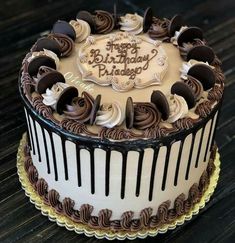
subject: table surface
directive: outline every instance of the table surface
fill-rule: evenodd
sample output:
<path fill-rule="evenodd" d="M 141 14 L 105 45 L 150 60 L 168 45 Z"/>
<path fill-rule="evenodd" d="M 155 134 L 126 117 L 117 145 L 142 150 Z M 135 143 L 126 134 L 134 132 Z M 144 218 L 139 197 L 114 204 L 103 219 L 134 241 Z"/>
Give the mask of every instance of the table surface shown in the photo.
<path fill-rule="evenodd" d="M 75 17 L 78 10 L 83 9 L 91 10 L 100 9 L 112 10 L 113 1 L 73 0 L 64 1 L 60 0 L 37 1 L 29 0 L 6 0 L 1 2 L 0 9 L 0 130 L 0 231 L 0 242 L 80 242 L 106 242 L 106 240 L 99 240 L 74 233 L 62 228 L 51 222 L 45 217 L 31 204 L 21 188 L 18 178 L 16 167 L 16 154 L 20 139 L 26 128 L 24 113 L 17 89 L 17 78 L 22 59 L 30 47 L 43 32 L 49 30 L 54 22 L 58 19 L 68 20 Z M 187 1 L 173 0 L 161 0 L 155 1 L 145 0 L 125 0 L 118 3 L 118 12 L 137 12 L 143 15 L 143 10 L 148 6 L 152 6 L 156 16 L 172 17 L 176 12 L 182 14 L 188 25 L 196 25 L 202 28 L 209 43 L 223 62 L 223 67 L 226 77 L 226 87 L 224 100 L 217 132 L 216 140 L 220 151 L 222 164 L 220 179 L 214 195 L 204 209 L 190 221 L 172 231 L 144 240 L 137 239 L 134 242 L 214 242 L 234 242 L 235 232 L 235 124 L 235 17 L 235 0 L 193 0 Z"/>

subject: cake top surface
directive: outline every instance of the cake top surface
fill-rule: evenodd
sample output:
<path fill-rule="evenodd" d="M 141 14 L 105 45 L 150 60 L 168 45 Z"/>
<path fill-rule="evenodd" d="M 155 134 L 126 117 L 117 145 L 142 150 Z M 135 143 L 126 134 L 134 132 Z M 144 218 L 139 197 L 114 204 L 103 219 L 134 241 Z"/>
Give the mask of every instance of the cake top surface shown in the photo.
<path fill-rule="evenodd" d="M 186 26 L 179 15 L 174 16 L 171 20 L 154 17 L 151 9 L 147 8 L 143 17 L 137 14 L 128 14 L 119 16 L 115 13 L 110 13 L 102 10 L 96 11 L 92 14 L 86 11 L 79 11 L 75 20 L 68 22 L 59 20 L 54 24 L 50 34 L 38 40 L 24 59 L 22 68 L 21 83 L 24 95 L 37 112 L 42 116 L 68 131 L 77 134 L 111 140 L 148 139 L 157 139 L 172 133 L 191 128 L 201 120 L 207 117 L 222 97 L 224 77 L 220 67 L 221 64 L 211 48 L 207 45 L 200 28 Z"/>

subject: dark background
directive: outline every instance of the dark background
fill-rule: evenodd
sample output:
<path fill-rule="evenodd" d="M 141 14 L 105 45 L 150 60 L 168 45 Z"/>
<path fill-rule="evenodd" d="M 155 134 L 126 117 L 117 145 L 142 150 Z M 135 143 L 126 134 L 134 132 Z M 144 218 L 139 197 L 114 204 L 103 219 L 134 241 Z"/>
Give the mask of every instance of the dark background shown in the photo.
<path fill-rule="evenodd" d="M 19 183 L 16 168 L 16 153 L 22 133 L 26 130 L 25 119 L 17 88 L 17 78 L 22 59 L 30 47 L 43 32 L 50 29 L 53 23 L 59 19 L 69 20 L 75 17 L 78 10 L 83 9 L 92 10 L 99 9 L 112 10 L 113 1 L 69 0 L 65 1 L 59 0 L 38 1 L 28 0 L 0 0 L 0 132 L 0 242 L 13 242 L 17 241 L 26 242 L 67 242 L 71 241 L 78 242 L 106 242 L 106 240 L 99 241 L 94 238 L 88 238 L 83 235 L 78 235 L 56 225 L 43 216 L 29 201 Z M 235 0 L 193 0 L 189 1 L 177 0 L 157 0 L 153 1 L 147 0 L 127 0 L 118 2 L 118 12 L 137 12 L 141 15 L 147 6 L 152 6 L 156 15 L 162 17 L 171 17 L 176 13 L 182 14 L 188 25 L 196 25 L 202 28 L 209 43 L 223 62 L 223 67 L 226 77 L 226 91 L 216 138 L 219 148 L 222 162 L 220 179 L 216 190 L 210 201 L 202 211 L 189 222 L 165 234 L 143 240 L 139 239 L 133 242 L 193 242 L 197 243 L 206 242 L 235 242 L 235 121 L 235 4 Z"/>

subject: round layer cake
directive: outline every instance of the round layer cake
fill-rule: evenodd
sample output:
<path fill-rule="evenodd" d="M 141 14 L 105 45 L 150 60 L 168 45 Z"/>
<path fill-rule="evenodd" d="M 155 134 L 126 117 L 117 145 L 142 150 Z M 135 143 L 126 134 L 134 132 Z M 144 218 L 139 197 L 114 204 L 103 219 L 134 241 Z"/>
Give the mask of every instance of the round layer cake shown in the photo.
<path fill-rule="evenodd" d="M 68 22 L 59 20 L 53 26 L 49 34 L 37 40 L 23 61 L 19 81 L 20 91 L 24 106 L 28 128 L 28 145 L 26 149 L 25 168 L 31 183 L 44 201 L 58 212 L 75 221 L 96 229 L 106 229 L 114 231 L 137 231 L 151 228 L 156 229 L 164 224 L 172 222 L 180 216 L 185 214 L 199 201 L 210 182 L 215 154 L 214 136 L 224 89 L 224 76 L 221 70 L 221 63 L 207 43 L 200 28 L 186 26 L 179 14 L 170 19 L 155 17 L 149 7 L 143 17 L 137 14 L 120 15 L 100 10 L 90 13 L 86 11 L 79 11 L 75 19 Z"/>

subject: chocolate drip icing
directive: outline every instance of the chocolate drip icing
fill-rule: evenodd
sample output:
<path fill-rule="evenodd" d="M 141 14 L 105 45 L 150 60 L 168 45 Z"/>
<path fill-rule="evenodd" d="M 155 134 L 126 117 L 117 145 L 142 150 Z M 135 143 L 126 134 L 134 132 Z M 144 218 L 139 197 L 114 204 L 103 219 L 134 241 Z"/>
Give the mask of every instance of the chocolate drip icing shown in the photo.
<path fill-rule="evenodd" d="M 192 90 L 194 94 L 196 100 L 199 100 L 201 97 L 203 91 L 203 87 L 200 81 L 199 81 L 193 77 L 188 75 L 186 80 L 184 80 L 184 84 L 185 82 Z"/>
<path fill-rule="evenodd" d="M 185 129 L 189 129 L 193 127 L 194 125 L 198 120 L 199 119 L 193 119 L 189 117 L 185 117 L 187 118 L 182 118 L 178 120 L 173 124 L 176 128 L 181 130 Z"/>
<path fill-rule="evenodd" d="M 80 208 L 80 210 L 74 210 L 75 202 L 69 198 L 64 198 L 63 203 L 59 202 L 59 193 L 53 189 L 48 192 L 48 186 L 45 180 L 41 178 L 39 180 L 37 169 L 32 164 L 32 162 L 27 162 L 31 159 L 28 154 L 29 152 L 27 148 L 24 149 L 25 153 L 25 166 L 30 181 L 41 197 L 43 197 L 44 201 L 55 209 L 59 214 L 64 214 L 76 222 L 81 222 L 95 228 L 110 228 L 114 230 L 129 230 L 136 231 L 145 228 L 154 228 L 162 224 L 169 223 L 175 220 L 177 216 L 179 216 L 189 212 L 192 207 L 199 201 L 209 184 L 209 178 L 215 169 L 214 162 L 217 147 L 214 145 L 212 149 L 209 162 L 207 168 L 200 177 L 199 184 L 195 183 L 189 190 L 188 198 L 185 201 L 185 195 L 182 193 L 175 199 L 173 208 L 169 209 L 171 202 L 168 200 L 162 203 L 158 208 L 157 214 L 152 216 L 152 209 L 151 207 L 143 209 L 140 214 L 139 219 L 133 219 L 134 212 L 128 211 L 123 213 L 120 220 L 110 220 L 112 213 L 112 211 L 108 209 L 104 209 L 99 212 L 98 216 L 91 216 L 94 207 L 88 204 L 83 204 Z"/>
<path fill-rule="evenodd" d="M 28 176 L 30 183 L 34 185 L 37 181 L 38 179 L 38 173 L 36 167 L 34 165 L 30 165 L 32 166 L 29 166 L 28 171 Z"/>
<path fill-rule="evenodd" d="M 150 207 L 143 209 L 140 214 L 140 222 L 141 228 L 143 227 L 147 227 L 149 224 L 153 209 Z"/>
<path fill-rule="evenodd" d="M 106 228 L 110 227 L 110 220 L 112 213 L 112 211 L 108 209 L 104 209 L 100 211 L 99 210 L 98 219 L 98 225 L 102 228 Z"/>
<path fill-rule="evenodd" d="M 92 132 L 88 130 L 87 125 L 85 124 L 80 123 L 74 120 L 67 119 L 63 119 L 60 123 L 60 126 L 65 129 L 75 134 L 84 134 L 92 136 L 97 136 L 97 134 Z"/>
<path fill-rule="evenodd" d="M 221 86 L 216 85 L 208 92 L 208 96 L 207 98 L 212 101 L 218 101 L 222 98 L 223 94 L 223 88 L 219 87 Z"/>
<path fill-rule="evenodd" d="M 68 216 L 69 217 L 71 217 L 73 214 L 74 209 L 73 211 L 73 209 L 75 204 L 74 200 L 71 199 L 66 197 L 66 198 L 63 199 L 63 204 L 62 202 L 63 210 L 64 214 Z"/>
<path fill-rule="evenodd" d="M 135 103 L 134 108 L 134 121 L 133 126 L 138 129 L 140 130 L 144 130 L 151 127 L 155 125 L 155 126 L 158 125 L 161 119 L 161 115 L 157 109 L 156 108 L 154 104 L 150 103 L 144 103 L 138 102 L 140 103 Z"/>
<path fill-rule="evenodd" d="M 111 139 L 118 140 L 125 139 L 142 138 L 143 135 L 141 134 L 136 134 L 133 132 L 129 130 L 127 130 L 120 128 L 114 127 L 116 128 L 109 128 L 103 127 L 99 132 L 98 136 L 102 139 L 108 138 Z"/>
<path fill-rule="evenodd" d="M 95 10 L 95 18 L 96 30 L 97 34 L 106 34 L 110 32 L 114 29 L 115 25 L 115 22 L 112 16 L 109 12 L 101 10 L 97 10 L 96 12 Z"/>
<path fill-rule="evenodd" d="M 48 193 L 48 185 L 46 181 L 42 178 L 40 178 L 36 183 L 36 189 L 39 195 L 39 196 L 43 197 L 47 195 Z"/>
<path fill-rule="evenodd" d="M 182 46 L 179 46 L 179 49 L 181 57 L 185 60 L 187 59 L 187 55 L 190 50 L 191 49 L 196 46 L 199 46 L 206 45 L 206 42 L 202 40 L 198 39 L 195 39 L 191 42 L 186 43 L 184 42 Z"/>
<path fill-rule="evenodd" d="M 162 38 L 167 37 L 168 35 L 168 27 L 170 22 L 171 21 L 165 18 L 162 20 L 158 18 L 154 17 L 153 18 L 153 22 L 148 31 L 149 36 L 153 39 Z"/>
<path fill-rule="evenodd" d="M 66 57 L 70 55 L 72 53 L 74 45 L 74 43 L 72 39 L 66 35 L 57 33 L 53 33 L 55 34 L 50 34 L 49 33 L 48 38 L 54 40 L 59 44 L 61 55 L 62 57 Z"/>
<path fill-rule="evenodd" d="M 89 219 L 90 221 L 92 210 L 93 212 L 93 206 L 92 206 L 88 204 L 83 204 L 80 208 L 80 218 L 82 223 L 88 223 Z"/>
<path fill-rule="evenodd" d="M 199 115 L 200 117 L 204 118 L 211 113 L 212 109 L 212 105 L 210 101 L 205 101 L 201 103 L 196 107 L 195 113 Z"/>
<path fill-rule="evenodd" d="M 66 105 L 66 110 L 64 110 L 64 114 L 65 114 L 67 118 L 74 120 L 75 120 L 80 123 L 85 123 L 89 121 L 91 117 L 92 108 L 94 104 L 94 100 L 92 96 L 86 92 L 83 92 L 82 95 L 84 97 L 77 97 L 73 99 L 71 104 L 70 105 Z"/>
<path fill-rule="evenodd" d="M 179 215 L 179 216 L 184 214 L 184 206 L 185 194 L 181 193 L 183 194 L 181 194 L 176 198 L 174 203 L 174 207 L 176 211 L 177 215 Z"/>

